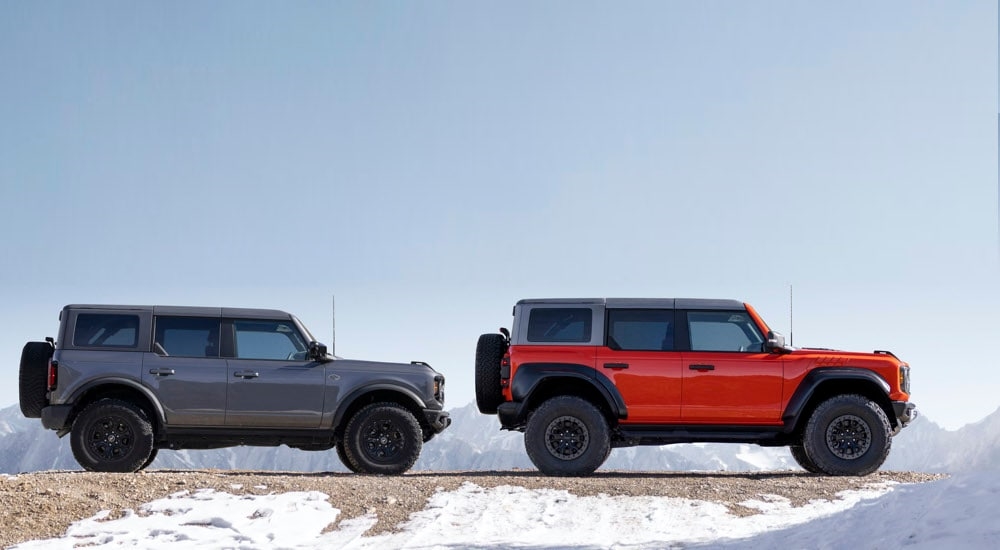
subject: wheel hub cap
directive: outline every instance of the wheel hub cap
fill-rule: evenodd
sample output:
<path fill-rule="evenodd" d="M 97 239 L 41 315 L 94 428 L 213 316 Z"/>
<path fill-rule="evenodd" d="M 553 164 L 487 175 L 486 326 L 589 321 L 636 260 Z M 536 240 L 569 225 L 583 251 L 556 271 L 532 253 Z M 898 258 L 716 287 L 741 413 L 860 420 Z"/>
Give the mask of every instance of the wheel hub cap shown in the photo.
<path fill-rule="evenodd" d="M 363 448 L 368 456 L 377 461 L 390 461 L 404 450 L 404 437 L 400 429 L 389 421 L 372 421 L 362 433 Z"/>
<path fill-rule="evenodd" d="M 123 419 L 115 417 L 106 417 L 95 423 L 88 433 L 89 450 L 98 458 L 102 460 L 116 460 L 125 457 L 132 449 L 134 442 L 134 435 L 131 428 Z"/>
<path fill-rule="evenodd" d="M 546 447 L 551 454 L 557 458 L 564 460 L 574 459 L 582 455 L 589 446 L 589 432 L 584 424 L 577 418 L 570 416 L 562 416 L 553 420 L 546 429 L 545 436 Z"/>
<path fill-rule="evenodd" d="M 842 415 L 831 422 L 826 432 L 826 439 L 828 447 L 833 454 L 841 459 L 852 460 L 859 458 L 865 454 L 870 447 L 872 440 L 871 431 L 867 423 L 859 417 L 854 415 Z"/>

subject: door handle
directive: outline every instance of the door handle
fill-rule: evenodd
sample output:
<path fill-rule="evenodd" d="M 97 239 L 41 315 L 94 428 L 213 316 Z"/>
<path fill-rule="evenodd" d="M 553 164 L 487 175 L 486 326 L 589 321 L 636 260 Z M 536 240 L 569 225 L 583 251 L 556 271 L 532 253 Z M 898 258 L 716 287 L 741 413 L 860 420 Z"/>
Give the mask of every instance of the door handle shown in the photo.
<path fill-rule="evenodd" d="M 625 369 L 629 368 L 629 363 L 604 363 L 603 366 L 604 368 L 613 369 Z"/>
<path fill-rule="evenodd" d="M 155 368 L 149 370 L 149 373 L 158 376 L 167 376 L 175 374 L 175 370 L 171 368 Z"/>
<path fill-rule="evenodd" d="M 259 377 L 259 373 L 255 371 L 236 371 L 233 376 L 245 379 L 250 379 Z"/>
<path fill-rule="evenodd" d="M 715 369 L 714 365 L 704 364 L 692 364 L 688 366 L 690 370 L 703 371 L 711 371 Z"/>

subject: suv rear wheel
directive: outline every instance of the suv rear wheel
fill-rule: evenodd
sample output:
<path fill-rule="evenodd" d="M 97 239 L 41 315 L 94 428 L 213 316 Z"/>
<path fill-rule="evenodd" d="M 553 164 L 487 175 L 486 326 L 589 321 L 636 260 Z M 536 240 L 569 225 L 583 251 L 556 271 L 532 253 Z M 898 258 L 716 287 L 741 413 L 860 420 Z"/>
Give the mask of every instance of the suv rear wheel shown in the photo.
<path fill-rule="evenodd" d="M 150 422 L 142 409 L 131 403 L 115 399 L 101 399 L 87 406 L 74 420 L 71 433 L 71 445 L 74 456 L 78 463 L 88 471 L 105 472 L 135 472 L 146 466 L 153 451 L 153 430 Z"/>
<path fill-rule="evenodd" d="M 477 343 L 475 366 L 475 385 L 477 406 L 482 414 L 496 414 L 499 406 L 504 400 L 501 387 L 500 368 L 502 359 L 507 349 L 507 343 L 504 335 L 491 333 L 481 335 Z"/>
<path fill-rule="evenodd" d="M 862 476 L 872 473 L 880 467 L 888 455 L 891 444 L 891 426 L 885 413 L 877 403 L 861 395 L 848 394 L 833 397 L 821 403 L 811 415 L 805 429 L 803 443 L 805 453 L 820 472 L 830 475 L 845 475 Z"/>
<path fill-rule="evenodd" d="M 574 396 L 559 396 L 547 400 L 532 413 L 528 419 L 524 439 L 526 451 L 533 464 L 544 474 L 554 476 L 585 476 L 591 474 L 604 463 L 610 452 L 610 433 L 607 421 L 598 408 L 588 401 Z"/>
<path fill-rule="evenodd" d="M 54 352 L 53 346 L 48 342 L 28 342 L 22 349 L 19 371 L 19 403 L 22 414 L 27 418 L 40 418 L 42 409 L 47 405 L 48 363 Z"/>
<path fill-rule="evenodd" d="M 371 403 L 355 413 L 348 423 L 345 431 L 344 452 L 345 457 L 344 464 L 351 470 L 359 473 L 396 475 L 404 473 L 415 463 L 421 451 L 423 438 L 421 427 L 412 413 L 397 403 Z"/>

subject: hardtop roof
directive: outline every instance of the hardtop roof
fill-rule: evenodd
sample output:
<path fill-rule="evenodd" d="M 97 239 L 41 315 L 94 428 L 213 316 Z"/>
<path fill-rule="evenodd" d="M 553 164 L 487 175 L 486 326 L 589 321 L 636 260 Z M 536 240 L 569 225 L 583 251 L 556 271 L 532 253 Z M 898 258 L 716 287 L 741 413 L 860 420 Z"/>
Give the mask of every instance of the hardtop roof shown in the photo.
<path fill-rule="evenodd" d="M 729 299 L 666 298 L 545 298 L 541 299 L 523 299 L 518 301 L 516 305 L 540 305 L 544 304 L 561 305 L 602 305 L 608 308 L 658 309 L 730 310 L 735 309 L 741 310 L 746 308 L 745 303 L 741 301 Z"/>
<path fill-rule="evenodd" d="M 122 305 L 101 304 L 72 304 L 64 306 L 64 310 L 93 310 L 116 311 L 136 311 L 151 312 L 155 315 L 165 315 L 219 317 L 252 318 L 287 319 L 291 319 L 292 315 L 281 310 L 244 308 L 177 306 Z"/>

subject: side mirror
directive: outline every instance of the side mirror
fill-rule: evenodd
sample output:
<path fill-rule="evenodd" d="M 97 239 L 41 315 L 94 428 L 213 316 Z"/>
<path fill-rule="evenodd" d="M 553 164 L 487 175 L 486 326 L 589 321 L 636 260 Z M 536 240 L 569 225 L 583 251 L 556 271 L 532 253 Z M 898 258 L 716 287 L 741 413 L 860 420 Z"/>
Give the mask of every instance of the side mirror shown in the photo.
<path fill-rule="evenodd" d="M 323 344 L 316 341 L 312 341 L 309 345 L 309 349 L 308 354 L 309 358 L 313 360 L 323 360 L 327 359 L 327 347 Z"/>
<path fill-rule="evenodd" d="M 774 331 L 769 331 L 767 335 L 767 341 L 766 343 L 768 351 L 773 352 L 787 350 L 785 342 L 785 337 L 781 334 Z"/>

